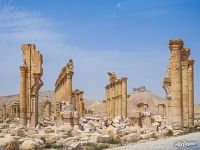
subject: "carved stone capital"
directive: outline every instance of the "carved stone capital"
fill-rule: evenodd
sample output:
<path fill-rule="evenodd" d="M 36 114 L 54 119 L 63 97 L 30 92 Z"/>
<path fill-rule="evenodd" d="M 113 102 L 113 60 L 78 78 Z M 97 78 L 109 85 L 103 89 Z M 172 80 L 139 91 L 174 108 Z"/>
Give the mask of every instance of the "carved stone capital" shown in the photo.
<path fill-rule="evenodd" d="M 189 61 L 188 59 L 188 64 L 189 66 L 193 66 L 195 62 L 195 60 L 191 59 Z"/>
<path fill-rule="evenodd" d="M 182 61 L 187 60 L 188 60 L 188 58 L 190 54 L 191 49 L 189 48 L 183 48 L 181 54 L 181 59 Z"/>
<path fill-rule="evenodd" d="M 179 49 L 182 49 L 184 44 L 183 40 L 179 39 L 175 40 L 169 40 L 169 47 L 171 51 Z"/>

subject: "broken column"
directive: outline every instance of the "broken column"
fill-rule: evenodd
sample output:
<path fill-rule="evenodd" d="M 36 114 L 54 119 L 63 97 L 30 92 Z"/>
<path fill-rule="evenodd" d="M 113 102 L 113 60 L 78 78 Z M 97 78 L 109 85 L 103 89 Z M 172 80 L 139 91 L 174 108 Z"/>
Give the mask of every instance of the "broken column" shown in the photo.
<path fill-rule="evenodd" d="M 188 63 L 188 81 L 189 85 L 188 83 L 189 95 L 188 97 L 189 101 L 189 127 L 193 127 L 194 125 L 194 62 L 196 61 L 192 60 L 189 60 Z"/>
<path fill-rule="evenodd" d="M 169 43 L 169 47 L 171 51 L 171 87 L 172 105 L 173 103 L 172 114 L 172 125 L 174 129 L 178 129 L 182 128 L 183 123 L 182 106 L 182 74 L 181 57 L 181 51 L 183 47 L 183 41 L 181 40 L 170 40 Z"/>

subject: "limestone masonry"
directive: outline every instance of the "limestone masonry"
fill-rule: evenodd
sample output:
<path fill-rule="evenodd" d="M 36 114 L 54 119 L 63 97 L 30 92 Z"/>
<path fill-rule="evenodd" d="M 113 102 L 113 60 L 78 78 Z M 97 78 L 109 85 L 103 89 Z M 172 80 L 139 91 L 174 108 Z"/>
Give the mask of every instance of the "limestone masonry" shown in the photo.
<path fill-rule="evenodd" d="M 105 87 L 106 91 L 106 100 L 103 102 L 105 103 L 106 115 L 112 117 L 120 116 L 126 118 L 127 116 L 127 79 L 129 78 L 123 77 L 121 79 L 117 79 L 116 74 L 112 72 L 108 72 L 108 74 L 110 77 L 110 83 Z"/>
<path fill-rule="evenodd" d="M 165 77 L 163 82 L 163 86 L 166 92 L 167 106 L 167 116 L 168 124 L 173 126 L 174 129 L 186 128 L 195 126 L 194 125 L 194 71 L 193 69 L 194 61 L 193 59 L 189 59 L 190 51 L 192 51 L 188 48 L 183 48 L 184 42 L 181 40 L 170 40 L 169 42 L 170 54 L 169 63 L 166 77 Z"/>
<path fill-rule="evenodd" d="M 42 69 L 43 58 L 39 51 L 35 49 L 37 47 L 33 44 L 24 44 L 21 46 L 23 55 L 23 60 L 24 64 L 20 67 L 20 124 L 26 126 L 24 125 L 30 124 L 33 128 L 34 126 L 35 128 L 38 123 L 38 93 L 40 89 L 43 84 L 41 77 L 43 74 L 43 67 Z"/>
<path fill-rule="evenodd" d="M 149 140 L 157 140 L 161 138 L 180 135 L 192 132 L 200 131 L 200 105 L 194 107 L 194 60 L 189 58 L 191 49 L 185 48 L 183 40 L 169 40 L 169 46 L 170 52 L 169 63 L 166 76 L 164 77 L 163 86 L 166 93 L 166 98 L 162 98 L 156 95 L 151 91 L 146 89 L 145 86 L 135 88 L 127 95 L 127 77 L 122 77 L 118 79 L 114 72 L 108 72 L 110 81 L 105 87 L 105 99 L 102 101 L 90 101 L 84 98 L 84 91 L 73 88 L 73 83 L 74 67 L 73 60 L 69 59 L 65 66 L 61 70 L 55 83 L 55 91 L 38 92 L 43 84 L 41 78 L 43 74 L 43 67 L 42 69 L 43 59 L 42 54 L 37 50 L 35 44 L 24 44 L 21 46 L 23 57 L 23 63 L 20 67 L 20 95 L 0 96 L 0 149 L 17 150 L 68 149 L 72 150 L 85 149 L 102 149 L 124 145 L 138 141 L 143 142 Z"/>
<path fill-rule="evenodd" d="M 76 117 L 78 120 L 79 116 L 84 116 L 84 109 L 83 94 L 84 92 L 77 89 L 73 91 L 72 82 L 72 78 L 74 73 L 73 70 L 74 69 L 73 60 L 71 59 L 69 59 L 68 63 L 62 69 L 55 84 L 55 88 L 56 106 L 56 111 L 55 109 L 57 119 L 61 117 L 62 118 L 64 122 L 68 122 L 72 127 L 74 123 L 75 124 L 78 124 L 74 122 L 76 122 Z M 76 110 L 76 114 L 75 112 Z"/>

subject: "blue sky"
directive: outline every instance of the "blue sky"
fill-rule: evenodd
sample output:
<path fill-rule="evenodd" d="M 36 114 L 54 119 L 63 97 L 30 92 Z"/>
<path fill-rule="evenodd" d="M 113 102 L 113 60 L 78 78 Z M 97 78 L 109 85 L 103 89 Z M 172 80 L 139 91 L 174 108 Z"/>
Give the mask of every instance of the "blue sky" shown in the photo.
<path fill-rule="evenodd" d="M 60 70 L 70 57 L 74 60 L 75 70 L 73 83 L 74 88 L 84 89 L 86 99 L 96 99 L 100 100 L 104 98 L 104 88 L 108 81 L 107 71 L 115 71 L 118 77 L 123 76 L 128 76 L 128 87 L 129 93 L 135 87 L 144 85 L 158 95 L 164 97 L 165 95 L 162 85 L 162 81 L 167 69 L 169 55 L 168 40 L 179 38 L 183 39 L 185 43 L 184 46 L 192 49 L 191 57 L 196 60 L 195 67 L 195 96 L 196 102 L 200 103 L 200 78 L 200 64 L 199 60 L 200 52 L 200 16 L 200 0 L 101 0 L 61 0 L 57 1 L 53 0 L 36 0 L 32 1 L 24 0 L 0 0 L 0 49 L 1 53 L 0 58 L 1 62 L 0 67 L 1 72 L 0 77 L 0 95 L 5 95 L 18 93 L 19 89 L 19 67 L 22 63 L 22 57 L 20 46 L 23 43 L 34 43 L 44 56 L 44 73 L 43 77 L 44 85 L 41 90 L 53 90 L 55 81 Z"/>

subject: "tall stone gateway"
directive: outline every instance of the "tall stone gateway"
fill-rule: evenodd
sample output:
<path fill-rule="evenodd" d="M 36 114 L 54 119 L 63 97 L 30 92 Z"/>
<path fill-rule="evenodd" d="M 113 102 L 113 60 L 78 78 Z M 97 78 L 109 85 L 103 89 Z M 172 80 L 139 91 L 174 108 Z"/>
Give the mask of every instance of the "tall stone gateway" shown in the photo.
<path fill-rule="evenodd" d="M 187 48 L 183 48 L 184 42 L 181 40 L 170 40 L 169 43 L 170 52 L 170 56 L 168 68 L 166 77 L 164 79 L 163 84 L 163 88 L 164 88 L 166 92 L 167 106 L 167 112 L 168 124 L 173 126 L 174 129 L 176 129 L 192 127 L 194 122 L 194 86 L 193 67 L 194 61 L 188 59 L 190 54 L 191 50 Z"/>
<path fill-rule="evenodd" d="M 30 123 L 31 127 L 35 127 L 38 123 L 38 96 L 39 90 L 43 84 L 41 78 L 43 74 L 43 67 L 42 69 L 43 58 L 39 51 L 36 48 L 35 44 L 24 44 L 21 46 L 23 55 L 23 60 L 24 64 L 20 67 L 20 124 L 24 126 Z"/>
<path fill-rule="evenodd" d="M 56 107 L 55 113 L 56 111 L 56 117 L 59 118 L 59 117 L 64 118 L 64 121 L 69 123 L 74 121 L 73 120 L 74 116 L 73 115 L 75 111 L 77 111 L 79 115 L 78 116 L 81 115 L 82 117 L 84 110 L 83 93 L 85 92 L 77 90 L 73 91 L 72 82 L 72 78 L 74 73 L 73 70 L 74 69 L 73 60 L 71 59 L 69 59 L 68 63 L 62 69 L 56 81 L 55 86 Z M 78 115 L 74 115 L 76 116 Z"/>
<path fill-rule="evenodd" d="M 127 79 L 129 78 L 123 77 L 121 79 L 117 79 L 117 78 L 115 74 L 116 73 L 110 72 L 108 74 L 110 77 L 110 83 L 105 87 L 106 93 L 106 100 L 104 100 L 106 111 L 106 115 L 112 117 L 121 116 L 126 118 L 127 116 Z"/>

